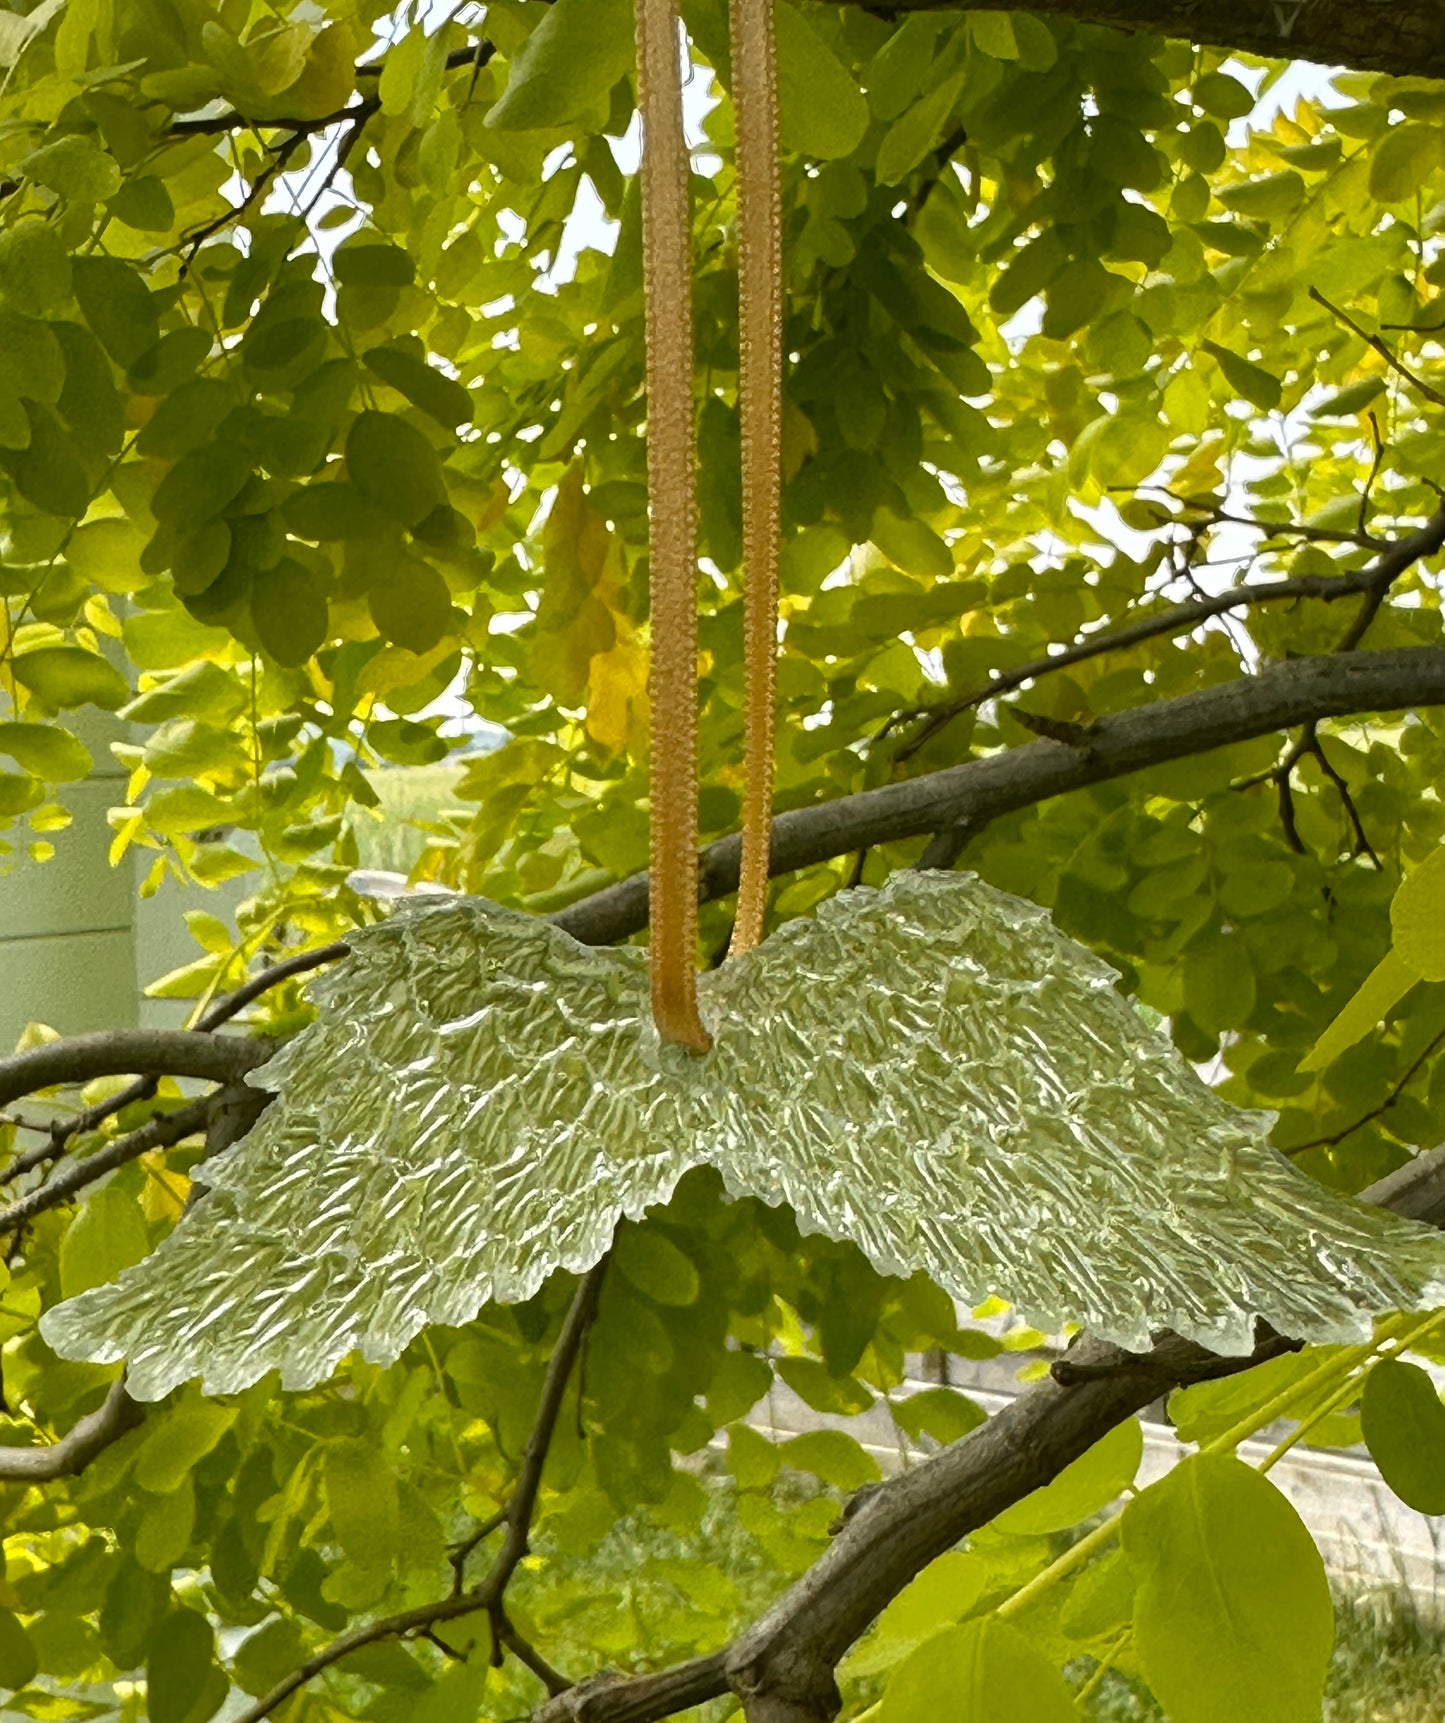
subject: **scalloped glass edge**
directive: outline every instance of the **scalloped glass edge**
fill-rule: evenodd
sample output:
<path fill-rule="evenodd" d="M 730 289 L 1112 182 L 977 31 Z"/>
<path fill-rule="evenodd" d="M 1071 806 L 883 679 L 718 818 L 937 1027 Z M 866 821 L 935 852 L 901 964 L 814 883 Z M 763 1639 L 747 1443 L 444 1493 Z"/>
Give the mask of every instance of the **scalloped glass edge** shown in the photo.
<path fill-rule="evenodd" d="M 1033 906 L 965 874 L 899 872 L 882 888 L 844 892 L 701 980 L 702 1009 L 716 1040 L 704 1057 L 661 1043 L 650 1023 L 645 952 L 584 947 L 548 922 L 477 899 L 414 899 L 352 940 L 353 955 L 312 988 L 319 1016 L 250 1080 L 279 1094 L 250 1135 L 204 1168 L 209 1192 L 145 1262 L 45 1314 L 41 1333 L 62 1357 L 128 1363 L 131 1394 L 149 1400 L 198 1375 L 209 1393 L 235 1392 L 275 1368 L 288 1389 L 322 1381 L 351 1349 L 388 1363 L 429 1323 L 464 1324 L 488 1302 L 526 1299 L 555 1270 L 585 1271 L 605 1253 L 617 1223 L 664 1202 L 692 1166 L 715 1167 L 732 1195 L 791 1205 L 801 1229 L 855 1242 L 883 1273 L 925 1272 L 966 1305 L 998 1295 L 1046 1331 L 1072 1320 L 1133 1349 L 1166 1327 L 1226 1353 L 1250 1350 L 1256 1316 L 1307 1340 L 1359 1340 L 1380 1311 L 1445 1305 L 1445 1236 L 1324 1190 L 1266 1144 L 1273 1117 L 1223 1102 L 1113 987 L 1116 973 Z"/>

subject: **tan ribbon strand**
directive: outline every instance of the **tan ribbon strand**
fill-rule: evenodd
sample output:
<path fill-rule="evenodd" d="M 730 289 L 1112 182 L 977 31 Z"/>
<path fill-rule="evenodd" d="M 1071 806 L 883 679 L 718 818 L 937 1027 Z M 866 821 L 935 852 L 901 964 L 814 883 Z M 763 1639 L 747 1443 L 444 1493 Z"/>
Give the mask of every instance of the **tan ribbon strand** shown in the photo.
<path fill-rule="evenodd" d="M 739 895 L 729 956 L 748 950 L 762 939 L 770 869 L 780 542 L 783 291 L 774 0 L 731 0 L 731 43 L 735 118 L 740 289 L 739 317 L 743 548 L 745 579 L 745 780 Z"/>
<path fill-rule="evenodd" d="M 650 685 L 650 960 L 653 1020 L 664 1039 L 704 1050 L 711 1044 L 697 1013 L 696 954 L 698 887 L 696 467 L 693 410 L 693 347 L 688 186 L 690 166 L 683 125 L 677 0 L 636 0 L 639 100 L 643 128 L 642 201 L 646 313 L 647 454 L 650 503 L 651 660 Z"/>

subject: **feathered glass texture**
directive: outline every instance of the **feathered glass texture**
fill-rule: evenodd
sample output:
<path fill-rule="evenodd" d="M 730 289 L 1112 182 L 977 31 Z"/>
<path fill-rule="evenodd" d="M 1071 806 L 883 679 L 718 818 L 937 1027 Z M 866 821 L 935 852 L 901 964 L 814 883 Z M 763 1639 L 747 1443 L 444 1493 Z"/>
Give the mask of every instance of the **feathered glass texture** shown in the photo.
<path fill-rule="evenodd" d="M 584 947 L 547 922 L 477 900 L 410 900 L 386 923 L 353 936 L 353 956 L 315 988 L 319 1018 L 251 1079 L 279 1095 L 250 1136 L 204 1168 L 210 1190 L 149 1259 L 46 1314 L 43 1335 L 64 1357 L 128 1362 L 130 1392 L 149 1400 L 196 1376 L 209 1393 L 235 1392 L 274 1368 L 289 1389 L 323 1380 L 353 1347 L 374 1362 L 392 1361 L 427 1323 L 465 1323 L 487 1302 L 524 1300 L 556 1269 L 586 1270 L 607 1250 L 618 1220 L 665 1201 L 690 1167 L 713 1165 L 732 1193 L 790 1205 L 803 1229 L 854 1241 L 883 1272 L 924 1272 L 964 1302 L 1000 1296 L 1046 1330 L 1070 1319 L 1131 1348 L 1165 1327 L 1227 1352 L 1249 1350 L 1256 1316 L 1312 1341 L 1360 1338 L 1377 1312 L 1445 1304 L 1445 1240 L 1436 1232 L 1324 1191 L 1266 1144 L 1270 1115 L 1240 1111 L 1216 1096 L 1113 987 L 1114 973 L 1031 905 L 965 875 L 898 872 L 882 890 L 847 891 L 701 980 L 701 1002 L 714 1042 L 705 1056 L 661 1043 L 651 1025 L 645 953 Z"/>

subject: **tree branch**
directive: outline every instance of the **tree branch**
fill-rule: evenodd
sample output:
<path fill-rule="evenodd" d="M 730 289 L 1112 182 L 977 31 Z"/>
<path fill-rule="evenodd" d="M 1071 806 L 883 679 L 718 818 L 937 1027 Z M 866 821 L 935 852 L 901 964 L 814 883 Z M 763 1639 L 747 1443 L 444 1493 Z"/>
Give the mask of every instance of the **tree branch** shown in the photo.
<path fill-rule="evenodd" d="M 966 1437 L 857 1498 L 857 1511 L 845 1515 L 839 1535 L 815 1564 L 724 1652 L 637 1678 L 598 1677 L 546 1702 L 535 1714 L 534 1723 L 652 1723 L 731 1691 L 743 1698 L 750 1723 L 829 1723 L 839 1706 L 833 1668 L 881 1610 L 930 1562 L 1055 1476 L 1121 1422 L 1174 1388 L 1209 1379 L 1238 1364 L 1167 1333 L 1145 1354 L 1128 1353 L 1086 1335 L 1070 1349 L 1068 1384 L 1049 1377 L 1033 1385 Z M 1363 1192 L 1360 1199 L 1407 1214 L 1445 1213 L 1445 1150 L 1437 1150 L 1411 1181 L 1396 1174 Z M 1267 1333 L 1252 1358 L 1273 1357 L 1287 1344 Z"/>
<path fill-rule="evenodd" d="M 225 1083 L 236 1081 L 271 1055 L 275 1043 L 261 1038 L 219 1037 L 200 1030 L 129 1029 L 101 1032 L 57 1040 L 0 1061 L 0 1108 L 27 1094 L 64 1084 L 83 1083 L 99 1077 L 136 1073 L 161 1074 Z"/>
<path fill-rule="evenodd" d="M 217 1089 L 186 1106 L 158 1114 L 140 1128 L 105 1145 L 95 1153 L 71 1163 L 46 1182 L 0 1212 L 0 1236 L 13 1231 L 41 1213 L 61 1205 L 83 1189 L 128 1162 L 156 1148 L 169 1147 L 198 1132 L 208 1130 L 214 1117 L 231 1117 L 231 1109 L 251 1122 L 270 1097 L 238 1081 Z"/>
<path fill-rule="evenodd" d="M 76 1476 L 102 1451 L 142 1421 L 143 1409 L 127 1394 L 122 1380 L 115 1382 L 99 1409 L 79 1419 L 65 1437 L 55 1443 L 33 1447 L 0 1447 L 0 1482 L 35 1484 Z"/>
<path fill-rule="evenodd" d="M 549 1361 L 536 1415 L 511 1497 L 503 1513 L 487 1524 L 490 1531 L 506 1526 L 504 1539 L 485 1578 L 471 1590 L 454 1590 L 450 1596 L 359 1627 L 339 1637 L 286 1676 L 279 1684 L 236 1718 L 232 1723 L 260 1723 L 303 1686 L 359 1648 L 384 1641 L 426 1634 L 441 1623 L 471 1614 L 487 1612 L 492 1632 L 493 1662 L 499 1666 L 508 1648 L 552 1691 L 565 1687 L 565 1680 L 519 1635 L 504 1608 L 506 1588 L 528 1550 L 530 1529 L 548 1452 L 571 1374 L 597 1309 L 607 1264 L 606 1257 L 581 1278 Z"/>
<path fill-rule="evenodd" d="M 67 1118 L 57 1116 L 44 1126 L 27 1124 L 26 1129 L 47 1131 L 49 1140 L 17 1156 L 0 1174 L 7 1183 L 62 1155 L 71 1139 L 86 1135 L 129 1106 L 151 1099 L 157 1092 L 159 1077 L 147 1075 L 88 1109 Z M 212 1033 L 269 990 L 287 980 L 345 956 L 351 949 L 342 941 L 298 954 L 266 968 L 212 1006 L 195 1025 L 194 1033 Z M 50 1045 L 57 1048 L 68 1043 L 58 1042 Z"/>
<path fill-rule="evenodd" d="M 1151 34 L 1278 59 L 1290 59 L 1425 78 L 1445 79 L 1445 31 L 1441 30 L 1438 0 L 1395 0 L 1385 7 L 1360 0 L 1020 0 L 1014 10 L 1136 33 Z M 890 18 L 914 11 L 957 10 L 965 0 L 864 0 L 865 8 Z"/>
<path fill-rule="evenodd" d="M 950 721 L 987 700 L 1010 692 L 1039 677 L 1110 652 L 1123 650 L 1158 636 L 1184 634 L 1216 615 L 1239 608 L 1305 598 L 1328 602 L 1362 594 L 1378 598 L 1413 564 L 1445 547 L 1445 511 L 1443 507 L 1425 526 L 1390 545 L 1370 567 L 1337 575 L 1310 575 L 1239 587 L 1171 607 L 1122 627 L 1087 637 L 1055 654 L 1041 656 L 1005 672 L 967 694 L 895 719 L 893 729 L 917 716 L 926 720 L 897 751 L 900 762 L 910 757 Z M 1219 515 L 1206 524 L 1227 520 L 1270 532 L 1295 530 L 1280 525 Z"/>
<path fill-rule="evenodd" d="M 836 858 L 868 846 L 934 834 L 964 822 L 985 821 L 1089 785 L 1312 721 L 1445 704 L 1445 647 L 1425 647 L 1308 657 L 1265 669 L 1260 674 L 1101 718 L 1091 726 L 1088 749 L 1042 739 L 935 772 L 778 815 L 773 822 L 771 872 L 775 876 Z M 648 925 L 647 875 L 640 873 L 579 901 L 555 916 L 556 923 L 585 943 L 603 944 L 625 939 Z M 737 888 L 739 839 L 732 835 L 706 847 L 700 855 L 700 891 L 703 902 L 723 897 Z"/>

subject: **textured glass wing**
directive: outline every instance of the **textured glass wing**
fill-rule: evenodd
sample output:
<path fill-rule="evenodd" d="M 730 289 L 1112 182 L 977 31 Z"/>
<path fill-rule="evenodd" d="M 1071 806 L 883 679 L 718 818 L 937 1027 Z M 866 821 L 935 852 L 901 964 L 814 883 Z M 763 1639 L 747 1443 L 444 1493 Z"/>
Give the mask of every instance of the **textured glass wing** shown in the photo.
<path fill-rule="evenodd" d="M 1031 906 L 965 875 L 899 873 L 880 891 L 846 892 L 701 980 L 714 1049 L 702 1058 L 660 1045 L 649 1021 L 643 954 L 586 949 L 547 923 L 476 900 L 412 901 L 381 927 L 353 936 L 354 956 L 316 989 L 319 1019 L 253 1079 L 280 1095 L 249 1137 L 205 1169 L 213 1189 L 150 1259 L 45 1316 L 44 1337 L 64 1356 L 128 1362 L 131 1393 L 149 1399 L 198 1374 L 209 1392 L 235 1391 L 274 1367 L 292 1388 L 322 1380 L 351 1348 L 386 1362 L 428 1322 L 462 1323 L 488 1301 L 526 1298 L 555 1268 L 583 1269 L 604 1253 L 618 1219 L 664 1199 L 690 1166 L 713 1164 L 734 1193 L 791 1204 L 804 1228 L 855 1241 L 883 1271 L 924 1271 L 965 1302 L 1002 1296 L 1046 1329 L 1071 1319 L 1131 1347 L 1164 1326 L 1224 1350 L 1248 1350 L 1256 1315 L 1307 1339 L 1359 1337 L 1375 1312 L 1445 1302 L 1445 1237 L 1322 1190 L 1266 1145 L 1269 1119 L 1225 1104 L 1111 986 L 1114 973 Z"/>

